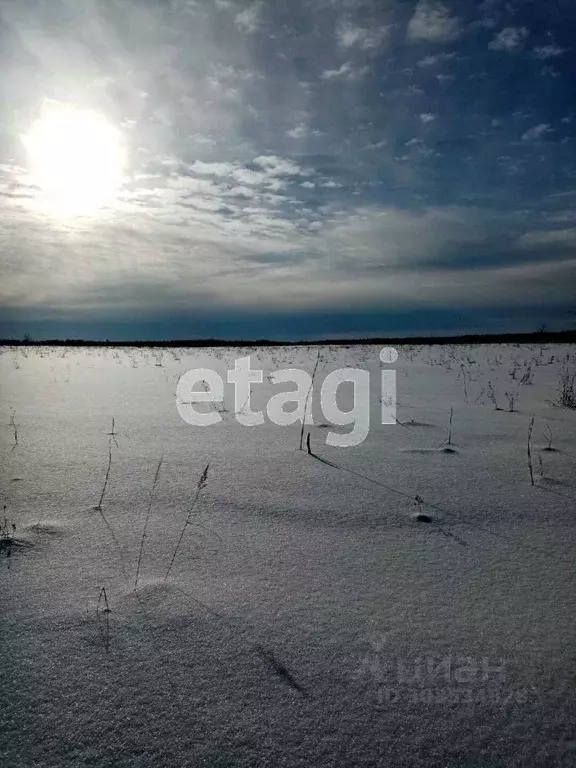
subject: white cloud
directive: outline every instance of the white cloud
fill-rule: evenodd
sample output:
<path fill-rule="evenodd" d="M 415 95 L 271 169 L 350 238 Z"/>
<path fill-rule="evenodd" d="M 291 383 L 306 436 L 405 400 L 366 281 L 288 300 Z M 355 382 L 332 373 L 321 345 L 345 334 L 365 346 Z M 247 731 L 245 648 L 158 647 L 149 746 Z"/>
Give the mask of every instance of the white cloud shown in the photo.
<path fill-rule="evenodd" d="M 503 29 L 494 36 L 488 47 L 492 50 L 503 51 L 511 53 L 523 48 L 526 40 L 529 34 L 529 30 L 525 27 L 508 27 Z"/>
<path fill-rule="evenodd" d="M 556 45 L 551 44 L 546 46 L 535 47 L 532 52 L 535 57 L 541 60 L 545 60 L 550 58 L 557 57 L 563 55 L 567 50 Z"/>
<path fill-rule="evenodd" d="M 266 190 L 272 192 L 278 192 L 286 186 L 286 182 L 276 177 L 271 177 L 266 182 Z"/>
<path fill-rule="evenodd" d="M 191 171 L 202 175 L 219 176 L 230 176 L 236 168 L 232 163 L 223 163 L 219 162 L 211 163 L 207 163 L 200 161 L 195 161 L 190 167 Z"/>
<path fill-rule="evenodd" d="M 518 243 L 522 248 L 529 249 L 535 248 L 538 249 L 544 247 L 557 245 L 563 247 L 574 248 L 576 245 L 576 228 L 569 229 L 553 230 L 534 232 L 528 232 L 520 236 Z"/>
<path fill-rule="evenodd" d="M 249 198 L 256 197 L 257 193 L 255 189 L 248 187 L 240 185 L 229 190 L 228 195 L 232 197 L 242 197 Z"/>
<path fill-rule="evenodd" d="M 242 184 L 255 186 L 263 184 L 268 180 L 269 174 L 263 171 L 256 171 L 245 168 L 239 168 L 234 170 L 233 175 L 234 179 Z"/>
<path fill-rule="evenodd" d="M 385 147 L 388 143 L 387 139 L 382 139 L 378 141 L 373 143 L 368 143 L 364 148 L 364 149 L 369 150 L 379 149 Z"/>
<path fill-rule="evenodd" d="M 298 139 L 305 138 L 309 133 L 307 126 L 303 123 L 300 123 L 290 130 L 286 131 L 286 135 L 291 138 Z"/>
<path fill-rule="evenodd" d="M 264 156 L 259 156 L 254 159 L 254 163 L 267 170 L 272 175 L 307 175 L 307 172 L 303 171 L 300 166 L 293 162 L 275 155 L 268 155 Z"/>
<path fill-rule="evenodd" d="M 407 33 L 409 39 L 415 41 L 422 40 L 432 42 L 443 42 L 456 39 L 462 32 L 460 21 L 457 17 L 451 16 L 449 11 L 443 3 L 432 0 L 420 0 L 408 25 Z"/>
<path fill-rule="evenodd" d="M 418 61 L 418 66 L 422 68 L 427 67 L 434 66 L 440 63 L 448 61 L 456 57 L 456 51 L 451 51 L 453 52 L 442 53 L 427 56 Z"/>
<path fill-rule="evenodd" d="M 484 244 L 498 243 L 502 231 L 511 221 L 501 214 L 465 206 L 440 206 L 411 210 L 393 206 L 361 207 L 349 210 L 331 209 L 335 216 L 318 219 L 305 208 L 299 209 L 306 214 L 294 221 L 277 215 L 264 194 L 247 185 L 230 189 L 207 180 L 195 180 L 187 177 L 147 178 L 140 193 L 150 192 L 150 209 L 126 206 L 115 220 L 120 226 L 104 222 L 94 231 L 79 222 L 72 239 L 68 228 L 47 227 L 28 219 L 25 241 L 20 249 L 5 249 L 16 254 L 12 269 L 16 276 L 3 288 L 5 300 L 21 306 L 27 303 L 44 308 L 81 307 L 185 307 L 203 300 L 222 307 L 233 303 L 239 306 L 334 306 L 344 301 L 351 307 L 384 300 L 391 306 L 444 306 L 458 302 L 474 306 L 488 305 L 496 299 L 507 304 L 541 298 L 543 290 L 555 299 L 570 297 L 576 264 L 565 259 L 533 262 L 533 251 L 546 253 L 551 246 L 570 250 L 576 241 L 576 229 L 528 233 L 514 241 L 511 264 L 475 270 L 471 280 L 467 248 L 474 254 Z M 259 167 L 270 170 L 298 166 L 273 154 L 257 158 Z M 85 253 L 97 254 L 92 270 L 85 270 Z M 174 193 L 173 205 L 151 206 L 156 201 L 163 202 Z M 529 261 L 515 265 L 516 254 L 523 254 Z M 0 170 L 10 177 L 16 172 L 8 165 Z M 269 261 L 258 260 L 258 255 L 273 256 Z M 1 234 L 12 236 L 6 223 Z M 321 186 L 334 186 L 327 180 Z"/>
<path fill-rule="evenodd" d="M 541 140 L 545 135 L 553 130 L 549 124 L 539 124 L 529 129 L 522 135 L 521 140 L 526 142 L 537 141 Z"/>
<path fill-rule="evenodd" d="M 261 22 L 261 4 L 257 2 L 237 14 L 235 18 L 235 24 L 239 30 L 248 34 L 253 33 L 259 29 Z"/>
<path fill-rule="evenodd" d="M 347 49 L 357 45 L 364 50 L 368 50 L 380 47 L 388 34 L 389 27 L 378 27 L 371 29 L 360 27 L 348 22 L 344 22 L 339 25 L 336 32 L 337 41 L 341 48 Z"/>
<path fill-rule="evenodd" d="M 319 76 L 324 80 L 330 80 L 341 79 L 349 81 L 353 81 L 363 76 L 369 71 L 369 67 L 366 66 L 359 69 L 355 69 L 351 62 L 346 62 L 337 69 L 331 70 L 326 70 Z"/>
<path fill-rule="evenodd" d="M 405 142 L 404 146 L 408 147 L 411 151 L 410 155 L 398 156 L 397 160 L 405 162 L 413 160 L 415 157 L 424 158 L 432 157 L 437 154 L 434 150 L 430 149 L 421 139 L 414 137 Z"/>
<path fill-rule="evenodd" d="M 259 79 L 264 79 L 260 73 L 246 67 L 239 67 L 228 64 L 215 63 L 210 66 L 211 74 L 207 80 L 212 83 L 220 83 L 220 81 L 245 82 L 253 81 Z"/>
<path fill-rule="evenodd" d="M 283 100 L 266 101 L 279 73 L 270 57 L 255 56 L 253 40 L 237 33 L 229 40 L 228 24 L 250 34 L 267 22 L 267 5 L 219 1 L 227 10 L 215 18 L 224 25 L 213 42 L 201 11 L 188 29 L 172 29 L 172 36 L 158 25 L 164 63 L 149 62 L 150 77 L 143 78 L 140 65 L 129 73 L 130 56 L 119 48 L 127 72 L 118 74 L 117 81 L 153 92 L 152 81 L 158 77 L 163 89 L 149 109 L 162 108 L 163 122 L 153 122 L 140 132 L 140 106 L 124 110 L 135 120 L 125 128 L 138 154 L 118 211 L 102 212 L 102 220 L 33 226 L 39 219 L 28 209 L 28 197 L 36 192 L 13 182 L 17 172 L 8 165 L 0 169 L 9 178 L 0 184 L 5 196 L 0 232 L 12 238 L 3 250 L 3 258 L 19 258 L 30 271 L 30 285 L 40 293 L 52 290 L 50 247 L 57 255 L 62 243 L 70 242 L 55 277 L 78 274 L 78 302 L 93 273 L 85 266 L 90 254 L 104 255 L 103 264 L 125 263 L 127 276 L 118 275 L 119 292 L 137 271 L 155 270 L 171 285 L 202 286 L 201 271 L 243 269 L 250 255 L 283 249 L 313 263 L 318 247 L 320 275 L 303 262 L 297 279 L 290 283 L 291 297 L 307 286 L 301 275 L 312 276 L 317 295 L 329 298 L 332 288 L 346 299 L 358 255 L 359 280 L 364 263 L 374 274 L 364 280 L 365 290 L 392 294 L 398 284 L 425 296 L 410 265 L 451 253 L 451 237 L 466 214 L 394 210 L 364 212 L 372 224 L 361 227 L 352 208 L 361 190 L 364 199 L 381 200 L 380 187 L 366 180 L 388 178 L 403 201 L 405 190 L 427 194 L 428 169 L 419 167 L 435 152 L 418 138 L 397 149 L 410 136 L 403 133 L 405 108 L 416 122 L 415 136 L 434 132 L 449 118 L 441 109 L 433 126 L 435 94 L 442 71 L 457 73 L 455 44 L 431 45 L 461 33 L 455 3 L 420 2 L 410 25 L 410 38 L 424 42 L 412 47 L 412 59 L 382 62 L 380 87 L 391 110 L 372 112 L 371 94 L 349 94 L 379 45 L 387 46 L 383 28 L 368 29 L 367 20 L 335 27 L 324 19 L 312 20 L 330 24 L 335 58 L 325 60 L 326 51 L 317 49 L 318 38 L 308 37 L 285 47 L 283 30 L 274 41 L 266 40 L 267 53 L 281 47 L 289 56 L 286 68 L 292 71 Z M 487 151 L 497 154 L 508 130 L 524 136 L 520 157 L 526 164 L 539 161 L 538 145 L 526 142 L 555 139 L 568 132 L 535 122 L 548 118 L 534 110 L 530 119 L 509 124 Z M 532 54 L 535 41 L 529 38 L 526 57 L 536 70 L 556 62 L 549 46 Z M 348 144 L 339 141 L 346 108 L 358 109 L 357 132 L 348 136 Z M 294 152 L 311 137 L 315 152 L 337 153 L 332 162 Z M 344 250 L 349 260 L 345 279 L 329 269 Z M 259 271 L 250 272 L 251 295 L 267 298 L 266 290 L 258 288 Z M 324 123 L 327 135 L 322 141 L 313 138 L 316 118 Z M 396 78 L 396 69 L 409 65 L 416 74 L 409 80 Z M 271 304 L 284 289 L 278 282 L 267 286 Z M 427 281 L 441 283 L 445 273 L 431 266 Z M 376 271 L 392 262 L 397 270 L 391 280 Z M 305 239 L 306 225 L 312 220 L 321 237 Z M 424 83 L 431 101 L 414 85 L 406 96 L 408 82 Z M 330 91 L 330 103 L 314 98 L 318 88 Z M 321 208 L 312 204 L 314 182 L 323 199 Z M 294 70 L 290 58 L 298 53 L 306 64 Z M 307 94 L 295 75 L 314 81 Z M 405 154 L 407 159 L 398 168 L 392 154 Z M 36 253 L 48 263 L 46 270 L 37 268 Z M 249 112 L 252 103 L 261 111 L 268 102 L 268 114 Z M 174 152 L 175 156 L 162 167 L 160 157 Z M 481 34 L 485 51 L 493 32 Z M 75 279 L 62 283 L 70 296 Z M 466 289 L 474 293 L 478 270 Z M 223 93 L 236 97 L 233 104 L 224 103 Z M 15 237 L 14 210 L 21 210 Z M 79 67 L 61 67 L 62 72 L 84 71 Z M 347 224 L 332 232 L 332 220 Z M 494 192 L 496 200 L 507 191 L 502 186 Z M 483 219 L 468 226 L 482 231 Z M 345 171 L 359 169 L 356 181 Z M 225 296 L 234 295 L 230 281 L 226 287 Z M 318 243 L 326 233 L 329 249 Z M 491 191 L 482 186 L 477 197 Z M 148 50 L 143 48 L 138 55 L 147 58 Z M 271 274 L 262 266 L 263 280 Z M 318 163 L 313 173 L 307 163 Z M 490 127 L 491 108 L 485 121 Z M 45 71 L 52 71 L 47 57 Z M 467 243 L 465 233 L 457 241 Z"/>

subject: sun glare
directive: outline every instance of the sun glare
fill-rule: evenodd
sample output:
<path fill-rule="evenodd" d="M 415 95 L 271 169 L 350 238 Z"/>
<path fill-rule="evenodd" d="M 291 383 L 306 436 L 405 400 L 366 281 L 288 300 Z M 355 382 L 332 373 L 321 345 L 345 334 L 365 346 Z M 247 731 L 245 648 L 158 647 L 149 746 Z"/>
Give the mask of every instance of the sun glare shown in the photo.
<path fill-rule="evenodd" d="M 94 215 L 100 209 L 111 202 L 122 181 L 126 162 L 126 155 L 120 131 L 107 121 L 103 115 L 94 111 L 48 101 L 43 107 L 41 114 L 21 140 L 27 150 L 33 181 L 41 190 L 44 201 L 50 210 L 65 216 Z"/>

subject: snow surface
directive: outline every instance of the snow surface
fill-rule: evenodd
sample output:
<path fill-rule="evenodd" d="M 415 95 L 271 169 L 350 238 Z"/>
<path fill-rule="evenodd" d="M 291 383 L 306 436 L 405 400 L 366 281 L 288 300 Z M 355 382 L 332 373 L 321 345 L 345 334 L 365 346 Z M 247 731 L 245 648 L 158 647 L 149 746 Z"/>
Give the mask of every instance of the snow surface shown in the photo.
<path fill-rule="evenodd" d="M 89 766 L 272 766 L 477 766 L 576 766 L 575 646 L 576 412 L 556 405 L 561 370 L 576 370 L 576 350 L 569 346 L 404 346 L 394 366 L 381 364 L 378 346 L 323 347 L 314 390 L 314 426 L 310 427 L 313 456 L 299 450 L 300 425 L 244 427 L 237 422 L 228 389 L 220 425 L 196 428 L 179 418 L 174 391 L 180 378 L 201 356 L 214 355 L 225 368 L 246 354 L 265 369 L 263 385 L 254 385 L 253 407 L 260 407 L 283 388 L 268 381 L 267 372 L 294 366 L 312 372 L 317 352 L 311 347 L 223 349 L 3 348 L 0 355 L 2 487 L 6 531 L 0 556 L 0 765 L 6 768 Z M 319 406 L 319 385 L 329 370 L 353 365 L 370 371 L 371 432 L 357 448 L 326 446 L 328 426 Z M 398 425 L 379 424 L 380 369 L 397 370 Z M 528 470 L 527 437 L 532 416 L 533 487 Z M 190 519 L 167 580 L 166 572 L 188 514 Z M 209 463 L 207 483 L 193 506 L 200 475 Z M 110 472 L 102 506 L 97 509 L 110 456 Z M 506 391 L 518 395 L 512 413 Z M 140 548 L 142 552 L 137 590 L 134 585 Z M 343 386 L 342 403 L 350 405 L 350 391 Z M 452 407 L 452 440 L 447 442 Z"/>

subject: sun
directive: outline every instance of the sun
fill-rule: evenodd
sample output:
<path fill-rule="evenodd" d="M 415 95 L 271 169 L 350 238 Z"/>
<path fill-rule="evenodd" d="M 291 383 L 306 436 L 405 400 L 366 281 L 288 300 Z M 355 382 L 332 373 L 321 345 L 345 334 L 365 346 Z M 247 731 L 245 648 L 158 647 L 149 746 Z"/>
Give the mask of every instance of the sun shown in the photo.
<path fill-rule="evenodd" d="M 33 181 L 41 190 L 43 200 L 52 212 L 67 216 L 92 216 L 112 201 L 123 180 L 126 163 L 126 153 L 120 131 L 101 114 L 95 111 L 51 101 L 44 103 L 40 114 L 27 133 L 21 137 L 28 154 L 29 165 Z"/>

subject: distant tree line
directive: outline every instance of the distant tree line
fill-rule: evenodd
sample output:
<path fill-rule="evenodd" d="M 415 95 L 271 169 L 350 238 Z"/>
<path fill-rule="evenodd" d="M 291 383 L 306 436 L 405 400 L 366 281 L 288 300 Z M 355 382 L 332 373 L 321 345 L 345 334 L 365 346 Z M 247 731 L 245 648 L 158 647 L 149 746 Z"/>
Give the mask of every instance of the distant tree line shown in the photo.
<path fill-rule="evenodd" d="M 0 339 L 0 346 L 17 346 L 21 345 L 40 346 L 117 347 L 191 347 L 270 346 L 306 346 L 329 345 L 349 346 L 360 345 L 401 345 L 466 344 L 525 343 L 576 343 L 576 330 L 548 331 L 540 328 L 538 331 L 525 333 L 487 334 L 469 334 L 448 336 L 380 337 L 367 337 L 332 339 L 298 340 L 293 341 L 266 339 L 221 339 L 217 338 L 149 340 L 95 340 L 74 338 L 35 340 L 27 333 L 22 339 L 8 338 Z"/>

